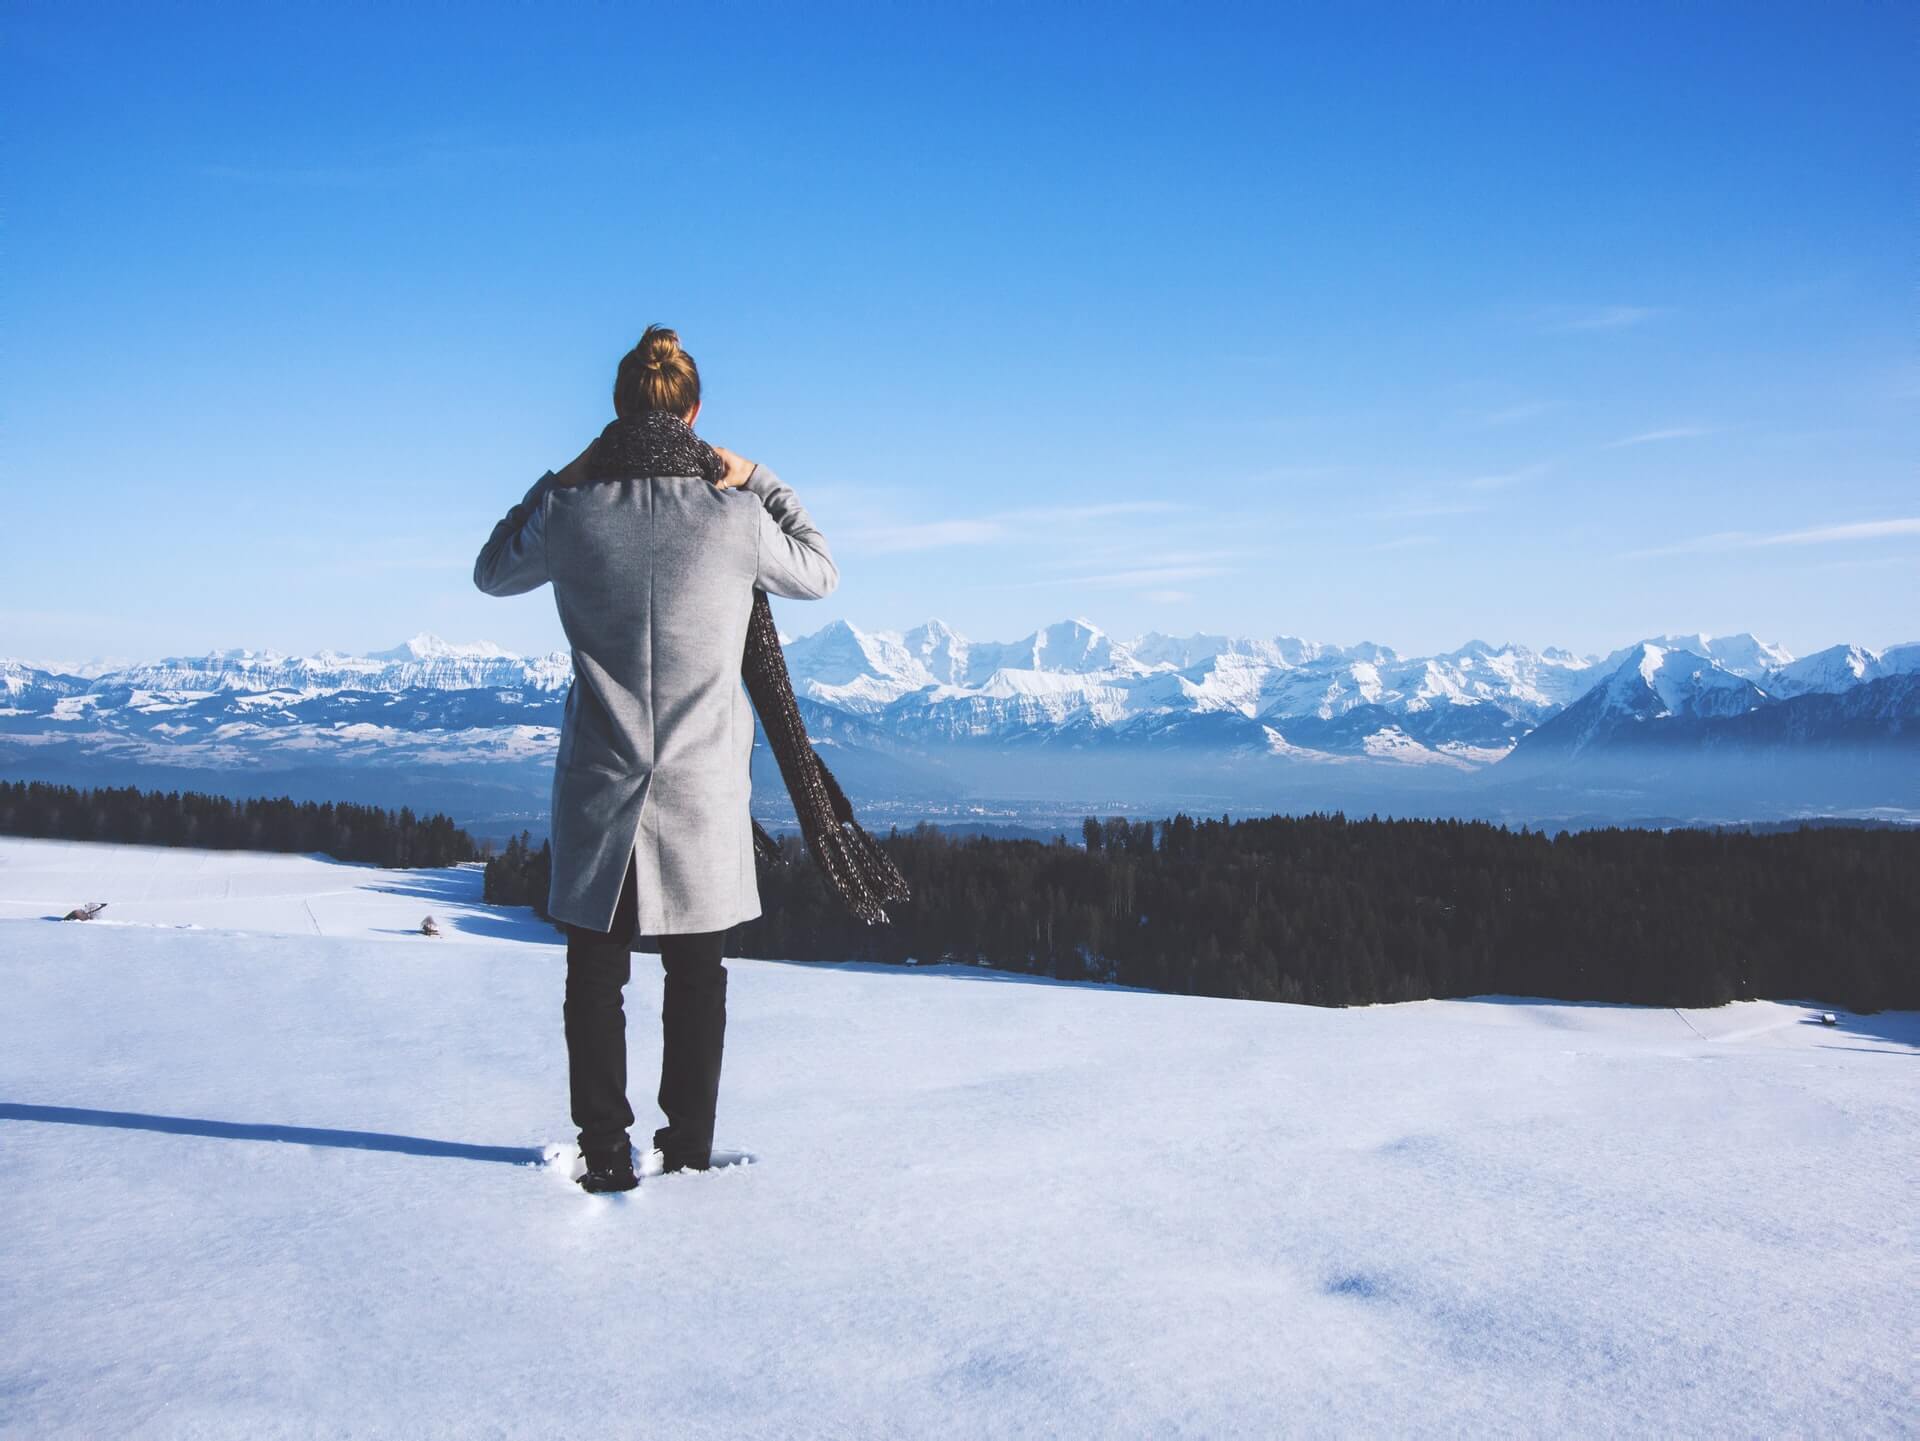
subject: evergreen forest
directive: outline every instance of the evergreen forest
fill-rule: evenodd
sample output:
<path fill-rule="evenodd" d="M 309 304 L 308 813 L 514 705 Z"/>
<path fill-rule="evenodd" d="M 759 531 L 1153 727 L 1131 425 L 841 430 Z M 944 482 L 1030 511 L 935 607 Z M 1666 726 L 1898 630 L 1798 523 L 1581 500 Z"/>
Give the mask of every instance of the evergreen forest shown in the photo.
<path fill-rule="evenodd" d="M 372 863 L 384 867 L 435 867 L 480 858 L 482 853 L 472 837 L 444 815 L 417 816 L 409 807 L 393 810 L 349 803 L 296 802 L 288 798 L 235 799 L 190 791 L 162 791 L 125 787 L 79 788 L 36 781 L 0 781 L 0 834 L 46 838 L 281 852 L 322 853 L 344 861 Z"/>
<path fill-rule="evenodd" d="M 1472 821 L 1356 819 L 1337 814 L 1255 818 L 1085 819 L 1078 842 L 954 836 L 928 824 L 879 838 L 913 888 L 886 925 L 864 926 L 826 888 L 795 835 L 780 836 L 781 863 L 758 868 L 763 915 L 734 928 L 727 955 L 793 959 L 972 964 L 1068 980 L 1105 981 L 1175 993 L 1338 1005 L 1489 994 L 1701 1008 L 1737 999 L 1811 1000 L 1859 1011 L 1920 1007 L 1920 831 L 1826 825 L 1758 835 L 1734 830 L 1615 828 L 1553 833 Z M 488 899 L 544 908 L 551 855 L 520 838 L 488 866 Z"/>

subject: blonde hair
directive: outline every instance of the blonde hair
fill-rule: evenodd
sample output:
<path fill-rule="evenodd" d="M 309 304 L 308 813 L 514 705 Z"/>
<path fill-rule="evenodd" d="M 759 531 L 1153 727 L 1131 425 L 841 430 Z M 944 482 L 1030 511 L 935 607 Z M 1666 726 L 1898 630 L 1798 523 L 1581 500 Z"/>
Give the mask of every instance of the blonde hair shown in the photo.
<path fill-rule="evenodd" d="M 700 383 L 697 368 L 691 356 L 682 349 L 676 331 L 657 324 L 648 326 L 638 344 L 620 361 L 612 394 L 616 415 L 623 418 L 646 411 L 666 411 L 684 418 L 700 401 Z"/>

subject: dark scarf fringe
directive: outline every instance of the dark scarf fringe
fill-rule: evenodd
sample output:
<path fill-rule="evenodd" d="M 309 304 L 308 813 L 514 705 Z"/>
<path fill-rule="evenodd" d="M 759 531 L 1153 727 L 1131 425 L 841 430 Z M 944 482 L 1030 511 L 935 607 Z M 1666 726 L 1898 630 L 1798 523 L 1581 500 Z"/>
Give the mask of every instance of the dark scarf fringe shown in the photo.
<path fill-rule="evenodd" d="M 857 822 L 847 797 L 810 742 L 796 701 L 766 592 L 755 587 L 742 666 L 743 677 L 795 809 L 806 847 L 825 879 L 850 910 L 869 925 L 889 921 L 882 902 L 904 902 L 912 897 L 905 878 L 877 842 Z M 589 480 L 650 476 L 698 476 L 712 482 L 724 475 L 724 463 L 679 417 L 654 410 L 614 421 L 603 430 L 585 464 Z M 756 857 L 770 865 L 783 861 L 777 843 L 755 819 L 751 824 Z"/>
<path fill-rule="evenodd" d="M 775 840 L 756 819 L 750 818 L 756 857 L 759 861 L 768 865 L 784 864 L 784 859 Z"/>
<path fill-rule="evenodd" d="M 910 888 L 895 864 L 853 817 L 852 809 L 838 783 L 807 739 L 765 591 L 755 588 L 742 674 L 796 811 L 808 851 L 830 885 L 855 914 L 870 925 L 889 921 L 882 902 L 910 900 Z"/>

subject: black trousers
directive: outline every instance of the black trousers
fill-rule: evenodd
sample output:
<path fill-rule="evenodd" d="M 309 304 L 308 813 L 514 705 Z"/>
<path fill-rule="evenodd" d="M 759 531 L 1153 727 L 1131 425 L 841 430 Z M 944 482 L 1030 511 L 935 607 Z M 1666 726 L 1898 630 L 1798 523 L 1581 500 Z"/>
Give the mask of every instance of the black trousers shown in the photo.
<path fill-rule="evenodd" d="M 592 1154 L 623 1150 L 634 1118 L 627 1096 L 626 1036 L 623 990 L 630 977 L 631 948 L 637 925 L 636 873 L 632 857 L 610 931 L 602 933 L 567 924 L 567 969 L 563 1012 L 569 1062 L 571 1110 L 582 1150 Z M 663 984 L 661 1074 L 657 1100 L 667 1123 L 654 1132 L 653 1143 L 672 1162 L 705 1168 L 711 1153 L 724 1039 L 727 971 L 722 963 L 723 931 L 660 935 Z"/>

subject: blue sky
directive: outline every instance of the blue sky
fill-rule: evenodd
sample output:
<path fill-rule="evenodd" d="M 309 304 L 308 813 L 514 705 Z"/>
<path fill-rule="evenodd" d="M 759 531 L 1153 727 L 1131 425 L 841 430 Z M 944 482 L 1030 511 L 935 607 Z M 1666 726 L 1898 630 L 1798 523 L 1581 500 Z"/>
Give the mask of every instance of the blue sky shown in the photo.
<path fill-rule="evenodd" d="M 5 33 L 0 442 L 11 531 L 0 599 L 0 654 L 64 660 L 188 653 L 220 646 L 373 650 L 422 630 L 538 651 L 564 644 L 548 591 L 504 602 L 471 590 L 470 560 L 498 514 L 609 419 L 612 367 L 649 321 L 676 325 L 707 380 L 702 432 L 774 467 L 805 499 L 842 562 L 842 587 L 824 603 L 775 602 L 783 629 L 907 627 L 934 615 L 978 638 L 1009 639 L 1075 614 L 1113 633 L 1222 631 L 1443 650 L 1475 638 L 1600 650 L 1652 632 L 1752 630 L 1797 650 L 1920 639 L 1920 366 L 1912 328 L 1916 11 L 1897 5 L 1122 7 L 134 6 L 9 5 Z"/>

